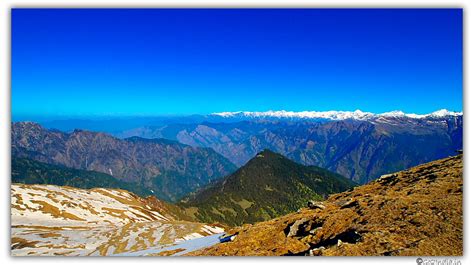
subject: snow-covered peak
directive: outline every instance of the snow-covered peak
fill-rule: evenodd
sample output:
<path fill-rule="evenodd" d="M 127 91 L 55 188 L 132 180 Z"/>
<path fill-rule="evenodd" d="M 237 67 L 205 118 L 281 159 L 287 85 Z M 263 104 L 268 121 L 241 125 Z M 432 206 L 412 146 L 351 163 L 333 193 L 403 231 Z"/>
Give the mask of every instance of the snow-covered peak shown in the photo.
<path fill-rule="evenodd" d="M 218 116 L 226 118 L 273 118 L 306 119 L 324 119 L 339 120 L 352 118 L 355 119 L 364 119 L 369 118 L 373 116 L 373 114 L 368 112 L 364 112 L 357 110 L 353 112 L 349 111 L 327 111 L 323 112 L 315 111 L 303 111 L 299 112 L 280 110 L 282 111 L 271 111 L 259 112 L 251 112 L 247 111 L 229 112 L 214 113 L 210 115 Z"/>
<path fill-rule="evenodd" d="M 379 115 L 379 116 L 388 117 L 403 117 L 407 115 L 404 112 L 397 110 L 394 111 L 388 112 L 380 114 Z"/>
<path fill-rule="evenodd" d="M 446 109 L 442 109 L 437 111 L 436 111 L 430 114 L 429 115 L 433 117 L 437 117 L 454 116 L 458 116 L 462 115 L 462 112 L 455 112 L 449 111 Z"/>
<path fill-rule="evenodd" d="M 441 109 L 432 113 L 426 114 L 413 114 L 415 113 L 407 114 L 398 110 L 379 114 L 375 114 L 370 112 L 365 112 L 360 110 L 350 111 L 302 111 L 298 112 L 281 110 L 279 111 L 251 112 L 245 111 L 212 113 L 211 115 L 226 118 L 264 118 L 287 119 L 317 119 L 340 120 L 352 119 L 357 120 L 369 120 L 379 118 L 403 118 L 405 117 L 414 119 L 429 118 L 427 117 L 436 118 L 441 118 L 449 116 L 462 116 L 463 112 L 453 112 L 445 109 Z"/>

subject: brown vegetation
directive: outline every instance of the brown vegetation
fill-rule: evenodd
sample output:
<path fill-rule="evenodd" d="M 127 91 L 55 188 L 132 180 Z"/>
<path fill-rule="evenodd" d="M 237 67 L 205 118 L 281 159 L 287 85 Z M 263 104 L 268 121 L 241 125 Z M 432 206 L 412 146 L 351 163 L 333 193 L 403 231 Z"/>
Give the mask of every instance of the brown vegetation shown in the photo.
<path fill-rule="evenodd" d="M 40 242 L 38 241 L 29 241 L 25 239 L 17 237 L 12 237 L 11 240 L 11 249 L 17 249 L 28 248 L 32 248 L 36 247 L 36 244 Z"/>
<path fill-rule="evenodd" d="M 462 201 L 463 183 L 462 174 L 463 164 L 461 155 L 425 164 L 393 174 L 385 175 L 366 185 L 355 188 L 351 191 L 341 193 L 330 196 L 321 206 L 302 209 L 296 213 L 252 225 L 245 225 L 230 230 L 227 234 L 238 234 L 234 241 L 217 245 L 206 249 L 196 251 L 187 255 L 237 255 L 241 256 L 294 255 L 355 256 L 378 255 L 426 256 L 458 256 L 463 254 L 463 224 Z"/>

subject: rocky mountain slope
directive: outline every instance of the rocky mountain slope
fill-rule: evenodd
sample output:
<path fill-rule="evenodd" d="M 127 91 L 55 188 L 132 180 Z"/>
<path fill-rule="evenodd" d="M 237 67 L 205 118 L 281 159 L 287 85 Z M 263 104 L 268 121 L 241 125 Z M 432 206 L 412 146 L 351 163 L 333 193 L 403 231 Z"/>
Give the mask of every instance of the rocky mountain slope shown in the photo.
<path fill-rule="evenodd" d="M 152 197 L 144 199 L 124 190 L 104 189 L 100 188 L 87 190 L 63 186 L 11 184 L 11 241 L 12 255 L 16 256 L 35 255 L 110 255 L 143 250 L 155 247 L 168 246 L 183 241 L 223 232 L 222 228 L 194 222 L 177 220 L 172 208 Z"/>
<path fill-rule="evenodd" d="M 12 157 L 27 158 L 50 164 L 61 165 L 72 168 L 96 171 L 108 174 L 120 180 L 138 185 L 151 190 L 160 198 L 168 200 L 175 200 L 194 190 L 234 171 L 235 167 L 232 163 L 211 149 L 188 146 L 177 142 L 161 139 L 144 139 L 137 137 L 133 137 L 125 139 L 119 139 L 107 134 L 78 130 L 71 133 L 66 133 L 55 130 L 48 130 L 35 123 L 29 122 L 19 122 L 12 125 Z"/>
<path fill-rule="evenodd" d="M 266 220 L 294 211 L 301 207 L 310 199 L 322 200 L 330 194 L 350 189 L 354 184 L 342 176 L 320 168 L 303 166 L 269 150 L 265 150 L 259 153 L 244 166 L 229 176 L 185 199 L 180 205 L 184 207 L 196 218 L 205 222 L 218 222 L 230 225 L 238 225 Z"/>
<path fill-rule="evenodd" d="M 66 186 L 89 189 L 90 188 L 110 188 L 123 189 L 134 193 L 140 196 L 146 196 L 153 195 L 151 190 L 142 186 L 120 180 L 108 174 L 94 171 L 90 171 L 70 168 L 58 165 L 53 165 L 26 158 L 19 158 L 13 157 L 11 163 L 12 183 L 31 184 L 48 184 L 62 186 Z"/>
<path fill-rule="evenodd" d="M 325 202 L 313 205 L 312 209 L 306 208 L 294 213 L 268 221 L 236 228 L 228 233 L 236 233 L 238 237 L 233 241 L 191 253 L 190 255 L 310 255 L 337 256 L 395 255 L 406 256 L 463 256 L 463 164 L 462 155 L 458 155 L 414 167 L 404 171 L 382 176 L 375 181 L 347 192 L 331 195 Z"/>
<path fill-rule="evenodd" d="M 263 149 L 268 149 L 282 154 L 301 164 L 318 166 L 336 172 L 356 182 L 364 184 L 383 174 L 394 172 L 423 163 L 456 154 L 455 150 L 462 149 L 463 114 L 443 111 L 425 115 L 405 114 L 394 112 L 378 115 L 367 113 L 325 113 L 329 118 L 310 119 L 297 117 L 290 119 L 273 115 L 269 119 L 267 114 L 258 115 L 254 113 L 248 113 L 249 119 L 241 120 L 234 117 L 243 113 L 220 117 L 230 122 L 204 122 L 192 124 L 168 124 L 157 126 L 147 126 L 125 131 L 116 135 L 121 137 L 138 136 L 147 138 L 157 137 L 175 140 L 192 146 L 209 147 L 221 154 L 238 166 L 243 165 Z"/>

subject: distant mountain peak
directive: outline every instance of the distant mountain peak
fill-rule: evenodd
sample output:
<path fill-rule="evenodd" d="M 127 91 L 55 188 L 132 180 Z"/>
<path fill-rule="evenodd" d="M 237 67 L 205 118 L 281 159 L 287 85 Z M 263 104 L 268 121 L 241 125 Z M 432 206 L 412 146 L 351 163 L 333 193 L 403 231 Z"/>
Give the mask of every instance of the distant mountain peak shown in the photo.
<path fill-rule="evenodd" d="M 16 127 L 24 129 L 33 129 L 37 130 L 39 129 L 43 129 L 43 128 L 39 123 L 30 121 L 22 121 L 20 122 L 14 122 L 12 123 L 12 127 Z"/>
<path fill-rule="evenodd" d="M 429 115 L 432 116 L 442 117 L 446 116 L 457 116 L 462 115 L 462 112 L 453 112 L 446 109 L 441 109 L 439 110 L 434 112 Z"/>
<path fill-rule="evenodd" d="M 340 120 L 352 119 L 357 120 L 370 120 L 379 118 L 394 117 L 402 118 L 403 117 L 415 119 L 430 118 L 442 118 L 450 116 L 462 116 L 463 112 L 455 112 L 443 109 L 427 114 L 423 114 L 405 113 L 399 110 L 398 110 L 377 114 L 370 112 L 365 112 L 358 109 L 354 111 L 301 111 L 299 112 L 282 110 L 276 111 L 271 110 L 262 112 L 239 111 L 235 112 L 226 112 L 212 113 L 211 116 L 216 116 L 224 118 L 266 118 L 289 119 L 317 119 Z"/>

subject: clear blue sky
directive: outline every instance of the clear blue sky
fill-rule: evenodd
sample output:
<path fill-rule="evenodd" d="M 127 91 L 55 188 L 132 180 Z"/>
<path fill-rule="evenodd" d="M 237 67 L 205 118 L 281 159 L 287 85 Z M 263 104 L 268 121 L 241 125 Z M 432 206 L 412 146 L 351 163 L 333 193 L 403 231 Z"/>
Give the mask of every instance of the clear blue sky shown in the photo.
<path fill-rule="evenodd" d="M 306 110 L 352 110 L 359 109 L 378 113 L 393 110 L 420 113 L 427 113 L 441 108 L 462 111 L 462 9 L 400 10 L 334 10 L 330 9 L 312 10 L 226 10 L 184 9 L 129 10 L 45 9 L 13 9 L 12 15 L 12 115 L 130 115 L 199 114 L 223 111 Z"/>

